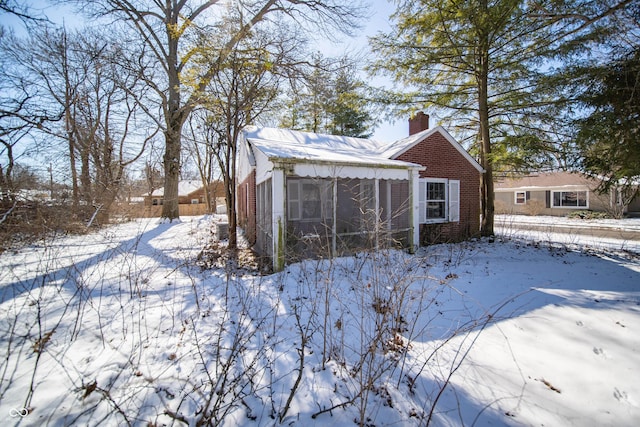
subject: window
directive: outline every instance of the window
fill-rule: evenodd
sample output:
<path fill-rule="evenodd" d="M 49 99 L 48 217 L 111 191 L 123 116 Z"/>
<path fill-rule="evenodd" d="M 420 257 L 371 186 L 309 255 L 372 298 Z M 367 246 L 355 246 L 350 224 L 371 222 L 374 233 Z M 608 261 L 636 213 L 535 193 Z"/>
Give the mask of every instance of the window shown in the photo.
<path fill-rule="evenodd" d="M 330 202 L 331 190 L 330 182 L 321 180 L 301 179 L 289 179 L 287 183 L 287 192 L 288 218 L 291 220 L 319 220 L 323 218 L 323 200 L 326 204 Z M 327 206 L 324 207 L 326 212 Z"/>
<path fill-rule="evenodd" d="M 566 208 L 581 207 L 588 208 L 588 191 L 553 191 L 553 195 L 552 199 L 554 208 Z"/>
<path fill-rule="evenodd" d="M 446 219 L 446 183 L 442 182 L 427 182 L 426 211 L 426 216 L 427 220 L 442 219 Z"/>
<path fill-rule="evenodd" d="M 515 204 L 526 204 L 526 199 L 527 199 L 525 191 L 516 191 L 515 194 Z"/>
<path fill-rule="evenodd" d="M 459 197 L 460 187 L 460 180 L 429 178 L 427 179 L 421 179 L 419 183 L 419 199 L 420 223 L 443 222 L 455 222 L 459 221 L 459 213 L 460 201 Z"/>
<path fill-rule="evenodd" d="M 191 204 L 199 204 L 199 199 L 191 199 Z"/>

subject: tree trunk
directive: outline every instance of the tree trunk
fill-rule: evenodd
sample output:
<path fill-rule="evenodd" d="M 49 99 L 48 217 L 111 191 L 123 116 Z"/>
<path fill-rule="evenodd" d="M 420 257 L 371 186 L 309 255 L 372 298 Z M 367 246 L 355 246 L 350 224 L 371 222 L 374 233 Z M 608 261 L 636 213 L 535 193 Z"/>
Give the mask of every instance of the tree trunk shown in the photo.
<path fill-rule="evenodd" d="M 490 129 L 488 83 L 489 69 L 489 37 L 485 32 L 481 32 L 478 53 L 479 64 L 477 77 L 478 81 L 479 134 L 480 138 L 480 142 L 481 164 L 485 171 L 481 180 L 481 236 L 493 236 L 494 232 L 494 202 L 493 169 L 492 149 L 490 139 Z M 488 13 L 487 1 L 483 0 L 481 6 L 486 17 Z"/>
<path fill-rule="evenodd" d="M 164 198 L 162 212 L 162 217 L 171 221 L 179 218 L 179 190 L 178 192 L 179 183 L 181 144 L 180 131 L 181 133 L 181 124 L 179 120 L 175 120 L 172 124 L 173 129 L 168 129 L 165 136 L 164 173 L 165 171 L 164 184 Z"/>
<path fill-rule="evenodd" d="M 179 218 L 179 190 L 178 192 L 180 173 L 181 139 L 182 128 L 186 114 L 181 107 L 180 84 L 178 65 L 178 36 L 171 29 L 177 25 L 179 10 L 172 9 L 167 21 L 168 53 L 167 59 L 168 91 L 168 99 L 165 112 L 166 122 L 164 164 L 164 200 L 161 218 L 171 220 Z"/>
<path fill-rule="evenodd" d="M 79 192 L 78 179 L 75 159 L 75 138 L 74 125 L 72 122 L 71 110 L 75 100 L 74 99 L 69 73 L 69 66 L 67 56 L 67 37 L 66 30 L 63 34 L 63 41 L 62 61 L 63 73 L 65 81 L 65 98 L 64 102 L 65 116 L 65 129 L 69 152 L 69 156 L 72 190 L 72 210 L 75 215 L 78 211 L 79 203 Z"/>
<path fill-rule="evenodd" d="M 80 189 L 81 199 L 85 204 L 85 206 L 90 206 L 93 202 L 92 187 L 90 172 L 90 146 L 91 142 L 86 140 L 79 143 L 80 151 L 81 168 L 80 175 Z"/>
<path fill-rule="evenodd" d="M 237 142 L 238 127 L 236 125 L 233 131 L 228 133 L 228 140 L 226 158 L 226 168 L 224 181 L 225 183 L 225 193 L 229 228 L 228 247 L 231 249 L 237 249 L 237 226 L 236 199 L 235 164 L 236 158 L 235 154 L 236 150 L 235 149 Z"/>

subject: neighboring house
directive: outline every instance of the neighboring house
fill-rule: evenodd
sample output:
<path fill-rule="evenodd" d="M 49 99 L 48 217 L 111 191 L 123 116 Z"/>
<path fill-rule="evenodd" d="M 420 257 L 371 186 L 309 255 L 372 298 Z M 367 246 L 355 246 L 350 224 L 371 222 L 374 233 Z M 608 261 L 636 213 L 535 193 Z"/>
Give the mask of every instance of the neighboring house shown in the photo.
<path fill-rule="evenodd" d="M 421 244 L 439 241 L 458 241 L 477 234 L 479 230 L 479 180 L 483 168 L 441 127 L 428 130 L 428 116 L 419 113 L 410 123 L 410 136 L 389 145 L 367 139 L 317 134 L 282 129 L 247 127 L 242 133 L 238 148 L 237 221 L 260 255 L 272 259 L 274 271 L 281 269 L 287 261 L 318 255 L 337 256 L 368 248 L 399 246 L 414 250 Z"/>
<path fill-rule="evenodd" d="M 600 194 L 595 190 L 601 182 L 597 179 L 578 172 L 559 171 L 555 172 L 532 174 L 517 178 L 499 180 L 494 183 L 496 211 L 500 213 L 509 213 L 535 215 L 546 215 L 563 216 L 573 211 L 587 210 L 612 212 L 617 209 L 622 209 L 624 213 L 630 211 L 640 211 L 640 199 L 636 197 L 629 206 L 620 206 L 620 198 L 615 190 L 606 194 Z"/>
<path fill-rule="evenodd" d="M 179 204 L 201 204 L 205 203 L 205 189 L 200 180 L 181 180 L 178 185 L 178 192 Z M 148 193 L 144 196 L 145 200 L 145 205 L 152 205 L 154 206 L 163 205 L 164 201 L 164 188 L 159 188 L 150 193 Z M 212 182 L 209 189 L 212 200 L 216 197 L 224 197 L 222 182 Z"/>
<path fill-rule="evenodd" d="M 183 180 L 179 182 L 178 191 L 179 214 L 184 216 L 195 215 L 201 215 L 210 213 L 205 201 L 205 188 L 200 180 Z M 164 203 L 164 188 L 160 188 L 144 195 L 144 205 L 142 211 L 138 214 L 146 217 L 159 217 L 162 212 L 162 206 Z M 209 194 L 213 205 L 212 209 L 224 207 L 224 188 L 222 182 L 216 181 L 209 185 Z"/>

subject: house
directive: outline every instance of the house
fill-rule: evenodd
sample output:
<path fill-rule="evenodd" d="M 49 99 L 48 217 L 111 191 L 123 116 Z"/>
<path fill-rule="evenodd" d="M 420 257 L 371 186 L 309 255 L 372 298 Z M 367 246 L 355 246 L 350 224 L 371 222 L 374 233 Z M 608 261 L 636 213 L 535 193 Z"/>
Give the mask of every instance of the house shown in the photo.
<path fill-rule="evenodd" d="M 208 213 L 205 196 L 205 188 L 200 180 L 181 180 L 178 185 L 178 199 L 180 215 L 199 215 Z M 160 188 L 144 195 L 145 216 L 151 217 L 160 216 L 162 208 L 161 207 L 164 203 L 164 188 Z M 222 182 L 216 181 L 209 184 L 209 196 L 214 208 L 218 203 L 224 203 L 224 188 Z"/>
<path fill-rule="evenodd" d="M 458 241 L 477 234 L 479 230 L 479 180 L 483 169 L 443 127 L 428 129 L 428 115 L 418 114 L 410 123 L 410 136 L 390 144 L 386 144 L 367 139 L 309 133 L 283 129 L 250 127 L 243 130 L 238 146 L 237 173 L 237 204 L 238 222 L 260 255 L 271 259 L 274 270 L 279 270 L 289 261 L 318 255 L 337 256 L 368 248 L 399 246 L 413 251 L 421 244 L 439 241 Z"/>
<path fill-rule="evenodd" d="M 636 197 L 629 205 L 620 204 L 620 196 L 615 189 L 611 193 L 601 194 L 596 191 L 601 181 L 598 179 L 579 172 L 559 171 L 544 173 L 535 173 L 521 177 L 496 180 L 494 185 L 496 212 L 503 213 L 538 215 L 564 216 L 573 211 L 582 211 L 587 210 L 609 212 L 620 210 L 624 213 L 640 211 L 640 198 Z"/>

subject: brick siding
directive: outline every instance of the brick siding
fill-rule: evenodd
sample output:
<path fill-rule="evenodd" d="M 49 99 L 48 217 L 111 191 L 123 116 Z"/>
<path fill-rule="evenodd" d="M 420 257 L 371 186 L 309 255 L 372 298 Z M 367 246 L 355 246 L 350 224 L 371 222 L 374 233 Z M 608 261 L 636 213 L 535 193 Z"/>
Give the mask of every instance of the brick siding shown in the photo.
<path fill-rule="evenodd" d="M 422 224 L 420 232 L 420 243 L 424 244 L 448 241 L 460 241 L 478 235 L 480 227 L 480 199 L 479 195 L 480 181 L 480 174 L 476 168 L 439 132 L 435 132 L 396 158 L 399 160 L 422 164 L 427 170 L 419 172 L 421 177 L 456 179 L 460 180 L 460 222 L 433 224 Z"/>
<path fill-rule="evenodd" d="M 237 215 L 238 225 L 245 231 L 245 236 L 250 243 L 254 245 L 256 238 L 256 175 L 254 170 L 247 178 L 238 185 L 236 197 L 237 201 Z"/>

